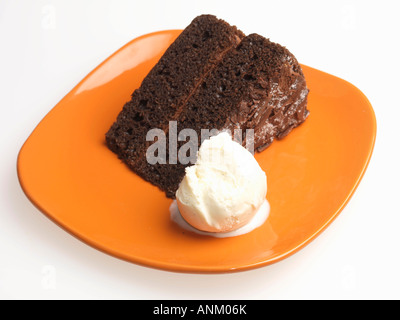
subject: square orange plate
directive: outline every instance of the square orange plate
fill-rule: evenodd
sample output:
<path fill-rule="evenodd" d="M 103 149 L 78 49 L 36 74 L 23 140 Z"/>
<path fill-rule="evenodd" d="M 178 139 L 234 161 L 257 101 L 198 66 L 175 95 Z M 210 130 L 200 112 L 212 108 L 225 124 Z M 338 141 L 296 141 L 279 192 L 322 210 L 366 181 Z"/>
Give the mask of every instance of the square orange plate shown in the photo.
<path fill-rule="evenodd" d="M 182 230 L 170 220 L 169 208 L 171 201 L 160 191 L 131 172 L 105 145 L 105 134 L 134 90 L 182 30 L 169 30 L 145 35 L 130 42 L 107 59 L 87 76 L 51 110 L 35 129 L 20 150 L 17 166 L 20 183 L 26 195 L 43 213 L 68 232 L 97 249 L 124 260 L 151 267 L 172 271 L 200 273 L 213 273 L 246 270 L 274 263 L 292 254 L 307 244 L 324 230 L 346 205 L 363 176 L 372 153 L 376 134 L 376 122 L 374 112 L 366 97 L 356 87 L 341 79 L 309 67 L 302 66 L 309 88 L 309 118 L 282 141 L 276 141 L 264 152 L 255 155 L 268 177 L 268 199 L 271 206 L 270 216 L 265 224 L 248 234 L 231 238 L 217 238 L 198 235 Z"/>

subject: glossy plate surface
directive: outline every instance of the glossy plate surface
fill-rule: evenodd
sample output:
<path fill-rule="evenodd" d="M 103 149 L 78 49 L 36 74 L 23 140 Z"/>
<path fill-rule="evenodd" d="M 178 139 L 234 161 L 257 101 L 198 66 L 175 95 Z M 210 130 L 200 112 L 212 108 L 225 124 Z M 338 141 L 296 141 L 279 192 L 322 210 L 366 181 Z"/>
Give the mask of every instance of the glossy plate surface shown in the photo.
<path fill-rule="evenodd" d="M 19 180 L 26 195 L 42 212 L 64 229 L 88 244 L 111 255 L 134 263 L 170 271 L 208 273 L 239 271 L 267 265 L 279 261 L 302 248 L 324 230 L 346 205 L 366 170 L 375 143 L 376 121 L 372 107 L 364 95 L 350 83 L 328 74 L 305 66 L 303 68 L 310 91 L 309 104 L 310 115 L 306 122 L 281 141 L 276 141 L 256 158 L 268 176 L 268 199 L 271 205 L 270 217 L 265 224 L 252 232 L 238 237 L 221 239 L 196 235 L 182 230 L 170 220 L 169 208 L 171 201 L 160 191 L 131 172 L 106 146 L 104 140 L 105 134 L 133 91 L 181 31 L 174 30 L 154 33 L 135 39 L 113 54 L 86 77 L 52 109 L 31 134 L 21 149 L 17 164 Z"/>

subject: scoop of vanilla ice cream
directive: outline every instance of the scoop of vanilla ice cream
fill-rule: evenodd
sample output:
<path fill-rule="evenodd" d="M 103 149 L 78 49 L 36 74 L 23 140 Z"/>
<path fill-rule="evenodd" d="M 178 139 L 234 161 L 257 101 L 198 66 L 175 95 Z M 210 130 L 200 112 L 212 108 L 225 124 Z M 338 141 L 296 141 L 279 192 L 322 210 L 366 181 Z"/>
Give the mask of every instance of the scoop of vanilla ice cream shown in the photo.
<path fill-rule="evenodd" d="M 266 199 L 267 187 L 266 175 L 250 152 L 232 139 L 228 132 L 223 132 L 203 142 L 199 150 L 195 165 L 186 168 L 185 176 L 176 193 L 177 204 L 182 217 L 191 225 L 197 229 L 209 232 L 227 232 L 235 230 L 248 223 Z"/>

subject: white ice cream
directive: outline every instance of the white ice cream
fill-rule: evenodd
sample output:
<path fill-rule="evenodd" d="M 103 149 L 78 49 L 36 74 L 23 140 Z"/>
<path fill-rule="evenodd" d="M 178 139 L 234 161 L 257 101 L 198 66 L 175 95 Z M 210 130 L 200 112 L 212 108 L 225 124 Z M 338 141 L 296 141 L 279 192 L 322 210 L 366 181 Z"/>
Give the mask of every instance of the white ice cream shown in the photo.
<path fill-rule="evenodd" d="M 250 152 L 233 140 L 228 133 L 223 132 L 203 142 L 198 153 L 196 164 L 186 168 L 186 174 L 176 193 L 177 205 L 182 216 L 190 225 L 199 230 L 210 232 L 229 232 L 237 229 L 247 224 L 266 200 L 267 186 L 266 175 Z"/>

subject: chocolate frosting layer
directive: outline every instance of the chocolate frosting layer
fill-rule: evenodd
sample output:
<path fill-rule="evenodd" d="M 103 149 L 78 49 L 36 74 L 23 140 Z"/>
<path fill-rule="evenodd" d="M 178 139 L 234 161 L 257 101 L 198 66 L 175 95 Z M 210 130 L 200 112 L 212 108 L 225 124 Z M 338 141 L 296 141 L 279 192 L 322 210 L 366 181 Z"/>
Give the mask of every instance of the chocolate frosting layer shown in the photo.
<path fill-rule="evenodd" d="M 290 133 L 292 129 L 303 123 L 309 114 L 307 108 L 307 98 L 309 91 L 306 85 L 305 79 L 300 66 L 295 58 L 288 50 L 257 35 L 251 35 L 252 40 L 251 43 L 260 42 L 264 45 L 264 48 L 275 47 L 279 48 L 281 64 L 274 62 L 270 64 L 267 60 L 265 64 L 253 69 L 251 75 L 247 74 L 249 81 L 247 90 L 238 104 L 236 110 L 227 120 L 223 127 L 229 130 L 241 129 L 245 136 L 246 129 L 254 129 L 254 149 L 260 152 L 265 149 L 272 143 L 274 139 L 281 139 Z M 245 146 L 246 140 L 244 135 L 241 140 Z"/>

